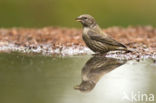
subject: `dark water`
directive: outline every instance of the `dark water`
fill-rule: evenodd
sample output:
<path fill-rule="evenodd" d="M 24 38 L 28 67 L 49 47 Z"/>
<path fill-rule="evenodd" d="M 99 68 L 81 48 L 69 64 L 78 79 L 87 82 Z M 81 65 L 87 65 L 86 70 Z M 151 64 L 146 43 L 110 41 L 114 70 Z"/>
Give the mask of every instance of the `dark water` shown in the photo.
<path fill-rule="evenodd" d="M 136 61 L 130 61 L 118 60 L 111 58 L 98 57 L 84 56 L 62 57 L 48 57 L 37 55 L 26 55 L 13 53 L 11 54 L 0 54 L 0 103 L 155 103 L 156 101 L 154 97 L 156 96 L 156 64 L 154 60 L 150 59 L 142 60 L 138 62 Z"/>

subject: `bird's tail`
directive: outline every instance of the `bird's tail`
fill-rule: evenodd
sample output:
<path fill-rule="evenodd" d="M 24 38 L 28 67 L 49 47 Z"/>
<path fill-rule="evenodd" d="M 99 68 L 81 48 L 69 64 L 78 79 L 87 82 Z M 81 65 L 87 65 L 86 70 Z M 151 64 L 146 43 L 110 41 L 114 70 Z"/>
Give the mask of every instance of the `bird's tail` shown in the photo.
<path fill-rule="evenodd" d="M 126 47 L 122 48 L 124 47 L 119 47 L 117 50 L 125 51 L 125 53 L 129 53 L 135 51 L 131 49 Z"/>
<path fill-rule="evenodd" d="M 125 51 L 125 53 L 130 53 L 134 51 L 135 50 L 129 49 L 131 48 L 126 48 Z"/>

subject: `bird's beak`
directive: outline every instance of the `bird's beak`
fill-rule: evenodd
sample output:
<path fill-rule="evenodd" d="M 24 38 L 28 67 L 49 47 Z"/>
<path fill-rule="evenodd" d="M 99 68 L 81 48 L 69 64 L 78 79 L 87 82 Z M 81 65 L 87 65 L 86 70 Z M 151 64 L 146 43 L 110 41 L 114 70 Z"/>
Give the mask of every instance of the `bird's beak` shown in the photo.
<path fill-rule="evenodd" d="M 78 85 L 74 86 L 74 88 L 75 90 L 79 90 L 81 88 L 79 87 L 81 86 Z"/>
<path fill-rule="evenodd" d="M 82 20 L 79 18 L 74 19 L 79 22 Z"/>

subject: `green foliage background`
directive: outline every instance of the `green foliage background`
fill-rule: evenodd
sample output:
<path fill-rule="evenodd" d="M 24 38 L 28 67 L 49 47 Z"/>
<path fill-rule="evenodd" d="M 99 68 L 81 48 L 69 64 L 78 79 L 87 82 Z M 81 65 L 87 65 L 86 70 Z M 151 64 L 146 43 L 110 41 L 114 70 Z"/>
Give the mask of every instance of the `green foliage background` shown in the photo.
<path fill-rule="evenodd" d="M 116 25 L 120 26 L 137 25 L 151 25 L 156 26 L 156 0 L 0 0 L 0 27 L 36 27 L 51 26 L 55 26 L 76 27 L 80 27 L 80 25 L 74 21 L 75 18 L 81 14 L 87 13 L 93 15 L 101 26 L 102 27 L 116 26 Z"/>

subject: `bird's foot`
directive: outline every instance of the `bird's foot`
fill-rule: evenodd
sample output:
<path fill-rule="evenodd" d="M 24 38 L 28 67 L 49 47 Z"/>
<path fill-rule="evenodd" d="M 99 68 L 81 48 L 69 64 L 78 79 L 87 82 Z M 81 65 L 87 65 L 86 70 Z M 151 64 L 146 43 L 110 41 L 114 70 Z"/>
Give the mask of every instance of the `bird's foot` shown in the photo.
<path fill-rule="evenodd" d="M 104 57 L 108 54 L 106 53 L 96 53 L 94 54 L 93 55 L 93 56 L 100 57 Z"/>

